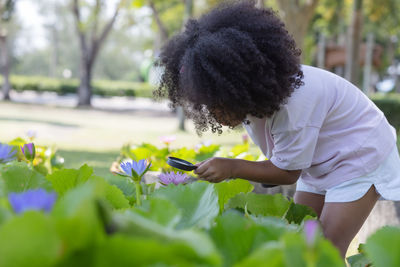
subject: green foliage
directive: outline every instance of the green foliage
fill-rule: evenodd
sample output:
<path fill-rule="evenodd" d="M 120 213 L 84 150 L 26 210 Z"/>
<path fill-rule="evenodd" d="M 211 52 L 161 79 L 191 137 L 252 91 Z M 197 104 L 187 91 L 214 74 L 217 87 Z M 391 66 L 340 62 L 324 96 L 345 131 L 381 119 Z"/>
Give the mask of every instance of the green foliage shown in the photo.
<path fill-rule="evenodd" d="M 131 159 L 137 161 L 143 159 L 151 160 L 152 164 L 150 170 L 155 171 L 170 171 L 174 169 L 166 163 L 167 158 L 170 156 L 184 159 L 194 164 L 215 156 L 224 157 L 245 159 L 246 160 L 251 160 L 262 159 L 260 152 L 257 154 L 249 153 L 249 144 L 245 143 L 236 145 L 228 151 L 224 150 L 220 145 L 214 144 L 200 144 L 194 148 L 188 148 L 184 147 L 171 149 L 168 144 L 166 147 L 160 148 L 148 143 L 143 143 L 139 145 L 135 145 L 127 144 L 123 146 L 120 152 L 120 156 L 115 161 L 119 163 L 126 159 Z"/>
<path fill-rule="evenodd" d="M 135 186 L 131 179 L 127 177 L 125 177 L 114 175 L 116 176 L 109 176 L 106 178 L 105 178 L 108 183 L 117 187 L 121 190 L 127 199 L 129 199 L 134 198 L 135 194 Z"/>
<path fill-rule="evenodd" d="M 55 223 L 53 219 L 41 213 L 35 212 L 27 212 L 21 216 L 14 217 L 3 224 L 0 228 L 0 266 L 29 266 L 36 267 L 53 266 L 62 250 L 62 242 L 60 237 L 57 232 Z"/>
<path fill-rule="evenodd" d="M 347 261 L 351 267 L 363 267 L 368 266 L 369 263 L 370 265 L 370 262 L 364 254 L 359 253 L 359 254 L 354 255 L 347 258 Z"/>
<path fill-rule="evenodd" d="M 267 227 L 261 224 L 258 224 L 253 221 L 248 219 L 241 214 L 231 211 L 229 211 L 216 219 L 216 225 L 210 230 L 210 234 L 219 249 L 224 257 L 224 266 L 231 266 L 244 258 L 257 248 L 264 244 L 266 239 L 270 242 L 278 239 L 280 235 L 284 233 L 284 231 L 276 231 L 276 227 Z"/>
<path fill-rule="evenodd" d="M 168 199 L 176 205 L 181 212 L 182 216 L 182 220 L 177 225 L 178 229 L 193 227 L 194 226 L 208 228 L 211 224 L 213 220 L 218 214 L 219 210 L 218 205 L 218 197 L 212 184 L 205 182 L 196 182 L 185 186 L 181 185 L 176 186 L 172 184 L 156 191 L 152 196 L 153 197 Z"/>
<path fill-rule="evenodd" d="M 240 193 L 231 198 L 227 204 L 225 208 L 227 209 L 232 208 L 240 209 L 248 212 L 256 216 L 276 216 L 280 217 L 284 216 L 290 205 L 290 203 L 287 198 L 280 194 L 272 195 L 266 195 L 251 193 Z"/>
<path fill-rule="evenodd" d="M 114 266 L 128 267 L 133 266 L 179 266 L 184 267 L 188 266 L 211 265 L 210 263 L 217 262 L 216 260 L 209 260 L 197 255 L 189 245 L 181 241 L 163 243 L 151 238 L 146 238 L 131 236 L 127 236 L 118 234 L 111 237 L 108 241 L 98 248 L 96 255 L 96 262 L 95 266 L 103 267 Z"/>
<path fill-rule="evenodd" d="M 215 188 L 218 195 L 218 203 L 220 208 L 220 212 L 221 214 L 224 210 L 225 204 L 227 204 L 230 199 L 236 195 L 240 193 L 246 193 L 251 192 L 254 188 L 254 186 L 249 182 L 245 180 L 239 179 L 233 179 L 235 180 L 224 181 L 220 183 L 214 185 Z"/>
<path fill-rule="evenodd" d="M 139 213 L 143 216 L 150 219 L 155 222 L 169 228 L 175 228 L 182 218 L 181 212 L 173 203 L 173 202 L 167 199 L 157 198 L 152 198 L 143 204 L 140 208 L 135 211 Z"/>
<path fill-rule="evenodd" d="M 400 229 L 396 227 L 384 227 L 368 238 L 367 242 L 365 245 L 365 252 L 367 256 L 376 267 L 389 267 L 400 266 L 400 253 L 399 255 L 400 247 Z"/>
<path fill-rule="evenodd" d="M 385 96 L 380 95 L 376 95 L 372 96 L 372 101 L 376 104 L 378 108 L 382 110 L 391 125 L 392 125 L 398 130 L 396 131 L 400 131 L 400 96 L 396 94 L 389 94 Z"/>
<path fill-rule="evenodd" d="M 143 205 L 135 203 L 135 187 L 132 181 L 125 177 L 111 176 L 105 178 L 93 175 L 93 169 L 85 164 L 78 169 L 53 169 L 45 176 L 28 163 L 15 161 L 1 165 L 0 173 L 0 266 L 136 266 L 323 266 L 344 266 L 338 251 L 319 233 L 312 243 L 307 243 L 303 229 L 304 221 L 316 215 L 309 207 L 294 204 L 292 200 L 280 195 L 259 195 L 252 193 L 253 187 L 247 180 L 233 179 L 216 184 L 194 180 L 187 184 L 156 187 L 155 184 L 139 185 L 143 193 Z M 52 210 L 47 214 L 42 211 L 28 211 L 16 215 L 7 198 L 8 193 L 24 191 L 31 188 L 43 188 L 57 192 L 58 198 Z M 376 251 L 385 250 L 386 264 L 398 264 L 397 250 L 398 229 L 370 239 L 366 246 L 366 252 L 374 261 L 379 255 Z M 220 152 L 219 146 L 202 149 L 159 149 L 149 144 L 126 149 L 132 157 L 177 154 L 194 158 L 198 155 L 214 155 Z M 226 153 L 238 156 L 248 152 L 242 146 Z M 394 249 L 385 248 L 390 241 Z"/>
<path fill-rule="evenodd" d="M 104 195 L 104 186 L 91 182 L 89 183 L 82 184 L 66 193 L 63 197 L 58 200 L 54 207 L 52 214 L 55 220 L 59 235 L 61 236 L 66 253 L 72 253 L 83 250 L 88 247 L 92 246 L 101 242 L 105 237 L 104 222 L 100 212 L 100 200 Z"/>
<path fill-rule="evenodd" d="M 0 181 L 0 196 L 5 196 L 11 192 L 20 192 L 25 191 L 29 189 L 39 188 L 43 188 L 47 189 L 51 188 L 49 183 L 42 174 L 35 170 L 29 166 L 24 162 L 14 162 L 0 167 L 1 168 L 0 173 L 1 180 Z"/>
<path fill-rule="evenodd" d="M 212 157 L 213 157 L 220 148 L 220 145 L 214 144 L 212 144 L 208 146 L 202 145 L 198 150 L 195 157 L 195 160 L 200 162 Z"/>
<path fill-rule="evenodd" d="M 101 177 L 93 176 L 94 177 L 90 177 L 99 184 L 104 187 L 104 195 L 107 201 L 111 204 L 113 208 L 118 209 L 128 208 L 130 207 L 128 199 L 124 196 L 124 194 L 118 187 L 114 185 L 110 185 L 110 184 L 106 182 L 106 180 Z"/>
<path fill-rule="evenodd" d="M 293 202 L 291 202 L 290 206 L 287 212 L 285 217 L 288 222 L 291 223 L 301 224 L 301 223 L 305 218 L 308 215 L 313 217 L 317 217 L 317 215 L 312 208 L 309 207 L 304 205 L 296 204 Z"/>
<path fill-rule="evenodd" d="M 195 150 L 186 148 L 187 147 L 183 147 L 171 152 L 170 155 L 173 157 L 181 158 L 183 159 L 187 159 L 187 160 L 192 162 L 195 160 L 196 154 Z"/>
<path fill-rule="evenodd" d="M 140 8 L 144 6 L 152 6 L 156 9 L 158 14 L 159 14 L 159 18 L 161 22 L 166 29 L 168 35 L 167 37 L 172 35 L 180 31 L 184 18 L 184 2 L 177 0 L 164 1 L 164 0 L 134 0 L 130 2 L 133 8 Z M 160 31 L 160 30 L 157 26 L 157 30 Z"/>
<path fill-rule="evenodd" d="M 2 0 L 0 4 L 0 19 L 2 24 L 8 22 L 12 18 L 15 8 L 15 6 L 16 0 Z"/>
<path fill-rule="evenodd" d="M 282 237 L 277 241 L 265 243 L 256 250 L 236 266 L 257 266 L 262 265 L 262 263 L 268 262 L 268 266 L 281 267 L 325 266 L 346 266 L 340 257 L 340 256 L 338 251 L 334 248 L 332 244 L 325 240 L 320 236 L 314 244 L 307 244 L 302 236 L 293 232 L 287 232 L 282 235 Z"/>
<path fill-rule="evenodd" d="M 64 193 L 80 184 L 85 183 L 89 179 L 94 170 L 85 164 L 79 170 L 69 169 L 63 169 L 45 177 L 52 183 L 53 188 L 59 195 L 63 195 Z"/>
<path fill-rule="evenodd" d="M 114 219 L 117 223 L 120 232 L 130 236 L 142 238 L 149 238 L 155 241 L 159 241 L 159 244 L 164 244 L 164 246 L 171 246 L 180 245 L 180 249 L 177 249 L 175 256 L 183 260 L 188 260 L 194 263 L 206 263 L 212 266 L 219 266 L 220 257 L 216 250 L 214 245 L 206 233 L 198 231 L 194 229 L 176 230 L 164 226 L 142 216 L 134 212 L 128 211 L 123 214 L 116 214 Z M 154 259 L 161 260 L 158 256 L 153 254 L 154 255 Z"/>
<path fill-rule="evenodd" d="M 339 253 L 335 247 L 329 242 L 327 240 L 323 239 L 321 235 L 317 236 L 317 239 L 314 244 L 306 244 L 304 236 L 289 232 L 284 235 L 282 239 L 284 247 L 284 266 L 295 267 L 310 266 L 345 266 L 344 261 L 340 257 Z"/>
<path fill-rule="evenodd" d="M 377 231 L 372 235 L 368 238 L 366 244 L 360 244 L 359 249 L 359 254 L 354 255 L 346 259 L 351 267 L 371 266 L 382 267 L 394 267 L 400 265 L 400 257 L 399 253 L 400 247 L 400 227 L 386 226 Z"/>
<path fill-rule="evenodd" d="M 35 76 L 11 76 L 11 85 L 14 90 L 19 91 L 53 92 L 60 94 L 77 93 L 77 89 L 79 84 L 79 80 L 72 80 L 59 79 Z M 107 96 L 122 96 L 151 97 L 153 88 L 150 84 L 135 82 L 117 81 L 99 80 L 95 80 L 92 85 L 94 95 Z M 0 83 L 2 83 L 2 77 L 0 77 Z"/>
<path fill-rule="evenodd" d="M 238 264 L 234 266 L 241 267 L 263 266 L 268 261 L 268 266 L 275 267 L 279 267 L 284 266 L 283 251 L 282 253 L 283 248 L 281 244 L 276 241 L 266 243 L 257 250 L 251 254 Z"/>
<path fill-rule="evenodd" d="M 90 181 L 95 181 L 97 185 L 103 187 L 105 199 L 116 209 L 125 208 L 129 207 L 129 202 L 122 191 L 116 186 L 108 183 L 104 178 L 92 175 L 93 173 L 93 169 L 85 164 L 79 170 L 71 169 L 63 169 L 56 172 L 46 177 L 51 183 L 54 190 L 61 196 L 70 190 L 80 185 L 86 183 L 90 178 Z"/>
<path fill-rule="evenodd" d="M 36 152 L 35 158 L 32 163 L 34 169 L 44 175 L 51 173 L 56 170 L 63 168 L 64 159 L 58 155 L 55 147 L 49 147 L 35 144 L 35 148 Z M 28 162 L 22 152 L 21 147 L 25 144 L 34 142 L 33 137 L 28 140 L 18 137 L 9 142 L 8 144 L 15 147 L 15 151 L 17 151 L 16 156 L 19 161 L 24 161 Z"/>

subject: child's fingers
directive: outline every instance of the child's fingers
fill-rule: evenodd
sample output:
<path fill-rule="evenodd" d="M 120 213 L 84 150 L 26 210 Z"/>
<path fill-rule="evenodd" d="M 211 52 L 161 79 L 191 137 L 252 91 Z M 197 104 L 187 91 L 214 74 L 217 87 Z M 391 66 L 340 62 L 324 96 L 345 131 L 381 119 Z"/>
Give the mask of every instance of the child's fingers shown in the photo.
<path fill-rule="evenodd" d="M 194 171 L 194 173 L 200 176 L 202 176 L 205 172 L 207 169 L 204 165 L 201 165 L 197 167 Z"/>
<path fill-rule="evenodd" d="M 200 176 L 204 174 L 204 173 L 208 168 L 208 160 L 201 162 L 196 164 L 197 168 L 194 171 L 194 173 Z"/>

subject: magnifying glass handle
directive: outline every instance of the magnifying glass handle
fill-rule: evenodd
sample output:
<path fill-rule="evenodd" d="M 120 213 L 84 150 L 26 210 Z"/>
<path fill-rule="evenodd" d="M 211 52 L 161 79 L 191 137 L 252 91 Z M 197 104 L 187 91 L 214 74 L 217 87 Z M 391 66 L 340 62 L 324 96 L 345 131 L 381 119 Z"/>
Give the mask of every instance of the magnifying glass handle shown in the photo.
<path fill-rule="evenodd" d="M 277 185 L 271 184 L 267 184 L 263 183 L 261 184 L 263 188 L 269 188 L 279 186 Z"/>

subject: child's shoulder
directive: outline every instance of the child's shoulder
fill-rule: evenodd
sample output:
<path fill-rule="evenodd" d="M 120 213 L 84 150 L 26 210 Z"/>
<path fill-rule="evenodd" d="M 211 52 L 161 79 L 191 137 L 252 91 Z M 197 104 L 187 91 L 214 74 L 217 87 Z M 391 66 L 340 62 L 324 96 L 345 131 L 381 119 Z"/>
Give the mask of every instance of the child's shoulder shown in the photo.
<path fill-rule="evenodd" d="M 351 83 L 346 80 L 338 75 L 326 70 L 316 67 L 305 65 L 301 65 L 301 69 L 304 76 L 302 80 L 303 84 L 295 93 L 296 97 L 306 97 L 311 95 L 316 100 L 318 96 L 323 97 L 331 97 L 335 95 L 344 93 L 346 92 L 338 92 L 343 90 L 343 88 L 354 87 Z"/>
<path fill-rule="evenodd" d="M 317 67 L 306 65 L 301 65 L 301 69 L 303 72 L 305 82 L 310 81 L 320 81 L 335 80 L 339 80 L 343 79 L 343 78 L 331 72 Z"/>
<path fill-rule="evenodd" d="M 302 78 L 303 85 L 298 88 L 293 94 L 293 98 L 307 98 L 311 96 L 315 99 L 318 98 L 318 95 L 324 95 L 328 92 L 333 92 L 338 80 L 338 76 L 328 71 L 315 67 L 306 65 L 302 65 L 301 68 L 304 77 Z"/>

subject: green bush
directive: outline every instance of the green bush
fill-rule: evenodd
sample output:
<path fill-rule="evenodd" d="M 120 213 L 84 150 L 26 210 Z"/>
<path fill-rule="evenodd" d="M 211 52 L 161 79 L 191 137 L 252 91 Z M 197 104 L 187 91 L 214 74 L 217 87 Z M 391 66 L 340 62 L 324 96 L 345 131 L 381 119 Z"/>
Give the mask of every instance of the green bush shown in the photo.
<path fill-rule="evenodd" d="M 373 95 L 371 98 L 376 105 L 381 109 L 390 123 L 392 125 L 398 130 L 396 131 L 400 131 L 400 94 L 396 94 L 380 95 L 376 94 L 378 95 Z"/>
<path fill-rule="evenodd" d="M 19 92 L 29 90 L 39 92 L 54 92 L 60 94 L 76 93 L 80 81 L 73 79 L 59 79 L 36 76 L 11 76 L 11 84 L 13 89 Z M 92 82 L 93 92 L 94 95 L 107 96 L 123 96 L 146 97 L 151 97 L 153 88 L 152 86 L 146 83 L 134 82 L 102 80 L 96 80 Z M 2 77 L 0 77 L 0 83 L 2 83 Z"/>

